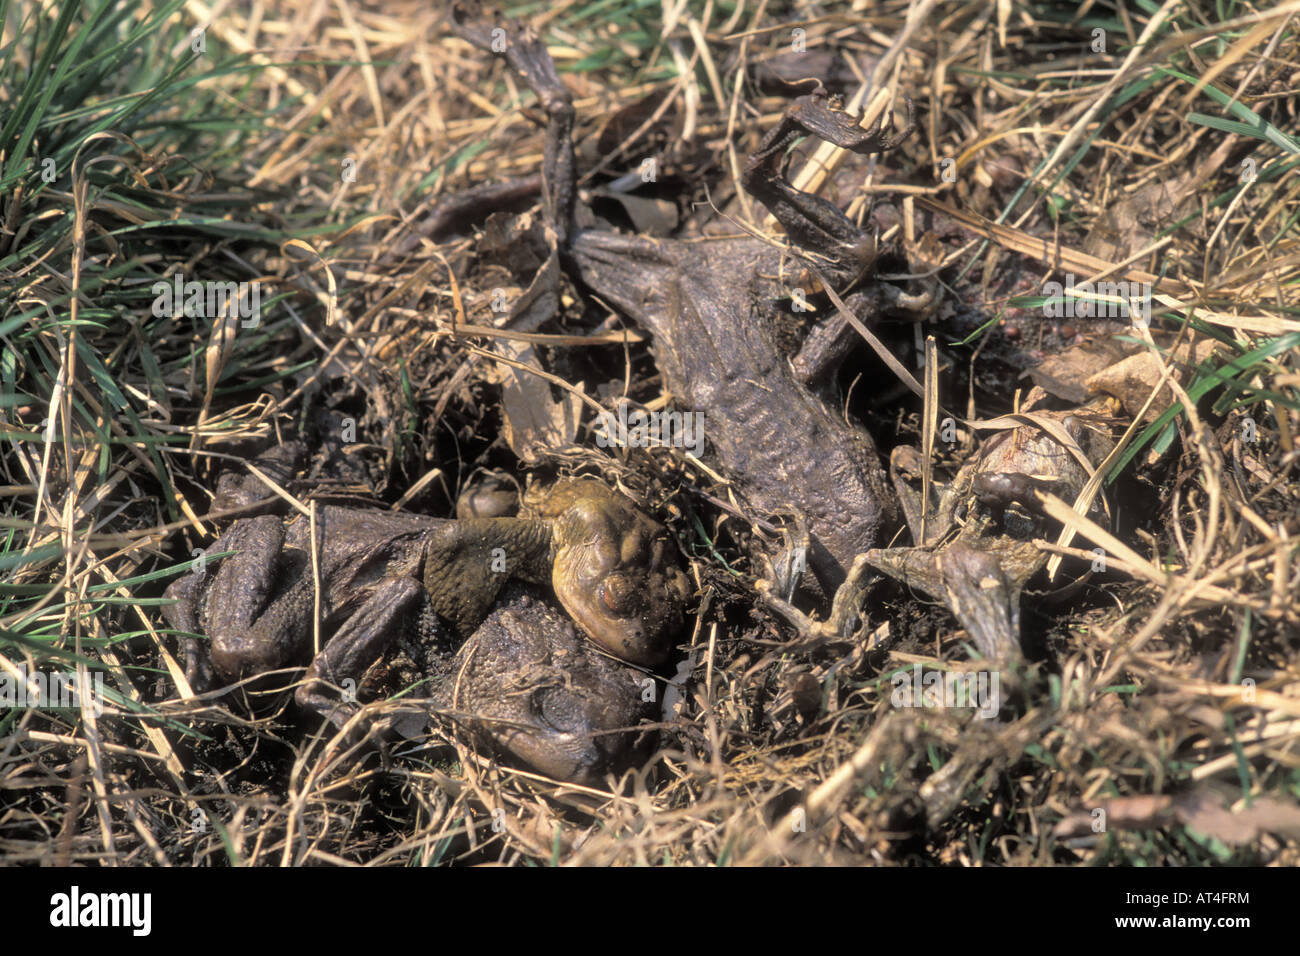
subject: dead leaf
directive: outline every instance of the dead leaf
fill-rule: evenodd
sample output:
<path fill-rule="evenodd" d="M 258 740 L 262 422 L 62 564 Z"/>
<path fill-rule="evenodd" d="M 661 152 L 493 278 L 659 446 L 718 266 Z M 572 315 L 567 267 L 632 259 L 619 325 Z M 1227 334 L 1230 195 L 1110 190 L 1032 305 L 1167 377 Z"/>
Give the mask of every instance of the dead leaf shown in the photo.
<path fill-rule="evenodd" d="M 1254 842 L 1264 831 L 1292 836 L 1300 835 L 1300 807 L 1272 797 L 1256 797 L 1250 805 L 1234 812 L 1227 805 L 1227 799 L 1208 786 L 1175 795 L 1144 795 L 1100 800 L 1095 808 L 1084 809 L 1068 814 L 1053 828 L 1053 837 L 1059 840 L 1110 830 L 1139 830 L 1165 827 L 1177 822 L 1207 836 L 1231 845 L 1241 845 Z M 1103 829 L 1094 831 L 1094 822 L 1099 822 Z"/>
<path fill-rule="evenodd" d="M 1142 351 L 1123 359 L 1088 378 L 1084 384 L 1089 394 L 1109 394 L 1120 400 L 1129 416 L 1137 416 L 1161 377 L 1162 358 L 1149 351 Z M 1193 368 L 1210 356 L 1219 343 L 1209 338 L 1198 341 L 1193 347 L 1185 345 L 1174 354 L 1175 374 L 1181 385 L 1186 383 Z M 1148 409 L 1144 421 L 1152 421 L 1170 406 L 1175 399 L 1171 388 L 1166 384 Z"/>
<path fill-rule="evenodd" d="M 618 202 L 632 221 L 638 233 L 645 235 L 663 237 L 669 236 L 677 228 L 679 217 L 676 205 L 668 201 L 638 196 L 607 190 L 594 190 L 593 195 Z"/>
<path fill-rule="evenodd" d="M 1111 262 L 1120 262 L 1152 244 L 1157 234 L 1185 216 L 1195 207 L 1198 188 L 1226 162 L 1236 144 L 1236 134 L 1225 137 L 1216 150 L 1194 168 L 1179 175 L 1161 177 L 1112 202 L 1098 219 L 1083 244 L 1084 253 Z"/>
<path fill-rule="evenodd" d="M 1082 404 L 1090 398 L 1085 382 L 1093 376 L 1121 361 L 1125 355 L 1125 347 L 1110 337 L 1092 337 L 1047 357 L 1039 364 L 1025 373 L 1037 385 L 1052 395 L 1075 404 Z"/>
<path fill-rule="evenodd" d="M 496 366 L 496 378 L 501 388 L 504 433 L 510 447 L 521 460 L 534 464 L 543 453 L 572 445 L 578 429 L 582 402 L 578 396 L 568 392 L 559 403 L 552 396 L 549 383 L 540 376 L 501 363 Z M 557 255 L 553 253 L 516 304 L 503 325 L 513 330 L 531 332 L 556 312 L 559 265 Z M 532 345 L 523 341 L 498 339 L 493 344 L 494 351 L 502 356 L 541 371 L 541 364 Z"/>
<path fill-rule="evenodd" d="M 1079 810 L 1064 817 L 1052 831 L 1055 839 L 1066 839 L 1094 832 L 1104 832 L 1108 829 L 1137 830 L 1163 827 L 1172 822 L 1173 797 L 1165 795 L 1143 795 L 1131 797 L 1122 797 L 1099 800 L 1095 808 Z M 1103 830 L 1094 831 L 1094 821 L 1100 821 Z M 1098 814 L 1099 809 L 1104 815 Z"/>
<path fill-rule="evenodd" d="M 518 457 L 525 462 L 534 463 L 544 454 L 571 446 L 577 433 L 583 403 L 577 395 L 566 392 L 560 402 L 553 399 L 550 385 L 545 379 L 521 370 L 502 365 L 498 367 L 503 413 L 503 429 L 507 442 Z M 522 364 L 541 369 L 541 364 L 531 344 L 499 339 L 494 345 L 494 351 Z"/>
<path fill-rule="evenodd" d="M 1265 831 L 1300 836 L 1300 807 L 1269 797 L 1256 797 L 1250 806 L 1235 812 L 1225 807 L 1220 797 L 1211 791 L 1203 789 L 1181 795 L 1176 802 L 1175 811 L 1180 821 L 1193 830 L 1231 845 L 1241 845 L 1253 842 Z"/>

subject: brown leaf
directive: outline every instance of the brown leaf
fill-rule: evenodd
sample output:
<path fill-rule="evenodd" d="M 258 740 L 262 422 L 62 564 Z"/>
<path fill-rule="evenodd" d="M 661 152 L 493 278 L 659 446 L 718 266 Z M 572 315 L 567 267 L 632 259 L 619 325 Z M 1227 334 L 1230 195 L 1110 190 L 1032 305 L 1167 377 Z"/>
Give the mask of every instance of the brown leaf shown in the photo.
<path fill-rule="evenodd" d="M 1078 344 L 1070 346 L 1054 355 L 1050 355 L 1026 373 L 1034 383 L 1052 395 L 1079 405 L 1088 400 L 1089 394 L 1084 383 L 1093 376 L 1123 359 L 1125 351 L 1122 345 L 1109 337 L 1091 337 Z"/>
<path fill-rule="evenodd" d="M 1067 815 L 1053 829 L 1053 838 L 1066 839 L 1094 832 L 1095 810 L 1104 810 L 1104 830 L 1136 830 L 1158 828 L 1179 822 L 1203 835 L 1215 838 L 1233 846 L 1253 842 L 1265 831 L 1300 836 L 1300 806 L 1270 797 L 1256 797 L 1250 806 L 1234 812 L 1225 806 L 1225 799 L 1213 790 L 1204 787 L 1176 795 L 1144 795 L 1099 800 L 1095 808 L 1082 809 Z"/>
<path fill-rule="evenodd" d="M 540 453 L 558 450 L 572 445 L 578 429 L 582 403 L 577 396 L 567 392 L 560 402 L 552 397 L 549 383 L 543 378 L 518 369 L 502 367 L 499 376 L 503 414 L 503 430 L 508 443 L 517 456 L 525 462 L 537 462 Z M 531 345 L 527 343 L 501 340 L 494 345 L 495 351 L 522 364 L 541 369 L 540 363 Z"/>
<path fill-rule="evenodd" d="M 1131 355 L 1086 379 L 1085 386 L 1089 394 L 1109 394 L 1120 400 L 1129 416 L 1137 416 L 1161 377 L 1162 359 L 1148 350 Z M 1211 354 L 1219 343 L 1212 339 L 1203 339 L 1191 347 L 1184 345 L 1174 355 L 1174 374 L 1180 383 L 1186 383 L 1192 369 Z M 1166 383 L 1148 410 L 1143 421 L 1152 421 L 1174 402 L 1173 390 Z"/>
<path fill-rule="evenodd" d="M 535 462 L 542 452 L 563 448 L 572 444 L 577 431 L 581 410 L 581 399 L 569 392 L 559 403 L 552 397 L 549 383 L 540 376 L 499 362 L 496 375 L 501 388 L 504 433 L 511 448 L 520 459 L 526 462 Z M 504 326 L 519 331 L 533 331 L 556 312 L 559 265 L 557 255 L 553 253 L 514 307 Z M 541 370 L 540 362 L 531 344 L 514 340 L 498 339 L 493 347 L 497 353 L 516 362 Z"/>
<path fill-rule="evenodd" d="M 1255 798 L 1250 806 L 1234 812 L 1225 807 L 1220 797 L 1209 790 L 1199 790 L 1178 796 L 1175 811 L 1181 822 L 1200 833 L 1232 845 L 1248 844 L 1256 840 L 1262 832 L 1276 832 L 1291 835 L 1300 835 L 1300 807 L 1268 797 Z"/>
<path fill-rule="evenodd" d="M 670 235 L 678 225 L 678 210 L 675 204 L 664 200 L 638 196 L 606 190 L 597 190 L 592 193 L 619 203 L 633 223 L 638 233 L 645 235 L 662 237 Z"/>
<path fill-rule="evenodd" d="M 1093 832 L 1094 819 L 1104 819 L 1104 829 L 1145 829 L 1163 827 L 1172 821 L 1171 814 L 1173 798 L 1166 795 L 1141 795 L 1132 797 L 1122 797 L 1099 800 L 1096 807 L 1077 811 L 1066 816 L 1054 827 L 1053 836 L 1057 839 L 1071 838 Z M 1098 818 L 1093 812 L 1098 809 L 1104 811 L 1104 818 Z"/>

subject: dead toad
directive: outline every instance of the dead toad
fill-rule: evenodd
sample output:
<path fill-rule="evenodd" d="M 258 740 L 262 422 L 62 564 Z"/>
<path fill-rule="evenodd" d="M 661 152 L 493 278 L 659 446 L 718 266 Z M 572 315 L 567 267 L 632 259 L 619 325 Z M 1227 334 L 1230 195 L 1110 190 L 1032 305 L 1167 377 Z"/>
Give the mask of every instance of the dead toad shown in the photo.
<path fill-rule="evenodd" d="M 577 651 L 552 610 L 515 610 L 538 626 L 533 647 L 526 646 L 529 628 L 498 616 L 490 626 L 498 637 L 477 635 L 506 584 L 513 581 L 548 586 L 585 636 L 610 655 L 648 667 L 662 663 L 681 630 L 690 589 L 666 530 L 597 480 L 568 478 L 528 496 L 521 517 L 450 520 L 333 506 L 320 507 L 315 515 L 321 634 L 328 637 L 294 696 L 300 705 L 342 722 L 349 711 L 327 687 L 360 676 L 398 640 L 437 634 L 447 650 L 469 638 L 474 646 L 501 646 L 500 634 L 508 634 L 511 651 L 497 654 L 503 660 L 551 660 L 563 644 L 565 656 L 578 664 L 565 704 L 577 722 L 598 723 L 593 704 L 621 671 L 594 648 Z M 187 675 L 200 688 L 307 663 L 311 649 L 316 591 L 307 517 L 262 514 L 236 520 L 212 547 L 215 552 L 234 551 L 213 569 L 205 562 L 167 588 L 164 615 L 173 629 L 210 638 L 210 655 L 192 638 L 187 641 Z M 516 687 L 519 673 L 492 674 L 477 664 L 473 669 L 475 700 Z M 259 482 L 226 483 L 217 502 L 224 507 L 266 497 Z M 627 703 L 611 701 L 607 717 L 617 722 L 632 713 Z M 572 741 L 567 741 L 548 766 L 572 764 Z M 506 748 L 538 751 L 537 734 L 530 745 Z"/>
<path fill-rule="evenodd" d="M 870 550 L 863 555 L 865 562 L 910 586 L 944 602 L 971 635 L 984 659 L 1010 662 L 1020 657 L 1020 591 L 1046 563 L 1050 554 L 1033 543 L 1042 532 L 1040 493 L 1049 493 L 1071 505 L 1113 445 L 1108 428 L 1118 404 L 1108 397 L 1065 410 L 1035 410 L 1048 396 L 1036 387 L 1027 398 L 1017 426 L 997 433 L 963 465 L 948 485 L 934 484 L 923 524 L 922 495 L 912 480 L 920 476 L 920 453 L 908 445 L 893 450 L 890 471 L 913 536 L 914 546 Z M 1092 505 L 1092 517 L 1104 526 L 1108 521 L 1103 498 Z"/>
<path fill-rule="evenodd" d="M 829 622 L 813 624 L 780 596 L 794 593 L 778 569 L 776 580 L 758 582 L 772 604 L 801 629 L 840 632 L 852 625 L 866 566 L 872 566 L 946 602 L 987 658 L 1019 657 L 1019 594 L 1047 558 L 1031 541 L 1033 526 L 1004 520 L 1011 505 L 1036 508 L 1035 490 L 1050 490 L 1071 501 L 1105 453 L 1104 427 L 1096 424 L 1109 410 L 1093 407 L 1037 414 L 1055 422 L 1055 436 L 1031 423 L 994 437 L 943 492 L 922 534 L 919 495 L 900 477 L 917 452 L 899 448 L 891 460 L 891 474 L 916 544 L 910 548 L 873 549 L 893 523 L 899 505 L 885 480 L 870 435 L 824 402 L 814 388 L 843 357 L 854 333 L 847 312 L 860 322 L 887 312 L 922 314 L 934 301 L 875 279 L 876 241 L 830 202 L 795 188 L 784 178 L 781 162 L 795 139 L 810 134 L 860 154 L 882 153 L 897 147 L 912 128 L 910 100 L 908 128 L 892 137 L 833 107 L 822 89 L 796 99 L 745 164 L 740 184 L 771 211 L 792 242 L 784 249 L 751 236 L 700 241 L 645 238 L 602 229 L 574 228 L 573 103 L 543 43 L 531 28 L 479 10 L 472 0 L 452 4 L 451 29 L 469 44 L 502 56 L 535 93 L 548 115 L 543 175 L 544 206 L 560 258 L 589 290 L 652 334 L 654 358 L 676 403 L 706 412 L 706 432 L 726 473 L 761 513 L 792 512 L 807 520 L 808 560 L 826 595 L 836 595 Z M 843 298 L 843 305 L 812 330 L 798 355 L 789 359 L 777 350 L 764 306 L 792 293 L 773 278 L 798 273 L 794 261 Z M 969 521 L 958 515 L 971 502 L 992 507 L 992 515 L 969 510 Z"/>
<path fill-rule="evenodd" d="M 800 137 L 811 134 L 864 155 L 894 149 L 911 130 L 909 101 L 909 126 L 892 138 L 877 125 L 862 129 L 857 117 L 833 108 L 824 89 L 796 99 L 746 163 L 741 184 L 782 223 L 793 245 L 787 248 L 750 236 L 699 241 L 648 238 L 592 228 L 576 228 L 572 98 L 534 29 L 461 1 L 451 8 L 450 29 L 469 44 L 504 58 L 536 94 L 547 114 L 543 203 L 558 257 L 585 288 L 650 332 L 657 364 L 678 406 L 705 412 L 705 432 L 725 472 L 759 514 L 797 513 L 806 517 L 810 536 L 806 562 L 827 595 L 835 593 L 856 553 L 876 543 L 897 521 L 897 506 L 870 435 L 823 401 L 813 390 L 846 354 L 856 333 L 837 312 L 811 335 L 794 363 L 775 346 L 772 308 L 791 308 L 792 285 L 773 278 L 806 269 L 843 295 L 847 309 L 865 316 L 903 303 L 900 289 L 873 281 L 877 252 L 874 234 L 859 228 L 831 202 L 791 187 L 781 172 L 786 150 Z M 536 281 L 558 282 L 558 269 L 547 267 Z"/>
<path fill-rule="evenodd" d="M 649 676 L 611 658 L 576 631 L 572 622 L 560 609 L 525 586 L 509 584 L 487 619 L 460 649 L 433 691 L 432 702 L 441 713 L 468 726 L 484 747 L 505 752 L 551 778 L 590 785 L 599 785 L 607 772 L 617 772 L 635 760 L 654 733 L 636 730 L 642 721 L 657 719 L 656 695 L 646 692 Z"/>

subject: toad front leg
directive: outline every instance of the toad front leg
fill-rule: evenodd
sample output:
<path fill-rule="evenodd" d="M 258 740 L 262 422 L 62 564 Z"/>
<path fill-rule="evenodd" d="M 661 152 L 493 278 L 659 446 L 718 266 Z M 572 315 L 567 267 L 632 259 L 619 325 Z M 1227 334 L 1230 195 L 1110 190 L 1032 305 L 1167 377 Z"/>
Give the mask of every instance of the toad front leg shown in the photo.
<path fill-rule="evenodd" d="M 385 579 L 376 587 L 365 601 L 332 636 L 324 649 L 316 656 L 295 693 L 295 702 L 302 708 L 315 712 L 341 728 L 354 710 L 354 700 L 341 701 L 326 689 L 326 684 L 340 686 L 348 679 L 359 680 L 368 668 L 379 659 L 419 611 L 424 594 L 418 581 L 404 576 Z"/>
<path fill-rule="evenodd" d="M 868 563 L 911 587 L 944 602 L 968 631 L 987 660 L 1013 661 L 1020 658 L 1020 597 L 1023 587 L 1047 563 L 1048 555 L 1033 543 L 1041 533 L 1038 494 L 1048 491 L 1071 502 L 1089 481 L 1089 469 L 1106 457 L 1112 447 L 1105 425 L 1114 409 L 1109 399 L 1099 399 L 1084 407 L 1059 411 L 1033 411 L 1034 422 L 995 435 L 930 505 L 926 526 L 922 533 L 920 493 L 905 479 L 908 472 L 919 478 L 921 461 L 915 449 L 898 448 L 891 458 L 891 470 L 916 546 L 867 551 Z M 1046 396 L 1032 391 L 1023 410 L 1027 413 Z M 1105 524 L 1105 509 L 1097 505 L 1093 517 Z M 959 521 L 963 504 L 966 517 Z"/>

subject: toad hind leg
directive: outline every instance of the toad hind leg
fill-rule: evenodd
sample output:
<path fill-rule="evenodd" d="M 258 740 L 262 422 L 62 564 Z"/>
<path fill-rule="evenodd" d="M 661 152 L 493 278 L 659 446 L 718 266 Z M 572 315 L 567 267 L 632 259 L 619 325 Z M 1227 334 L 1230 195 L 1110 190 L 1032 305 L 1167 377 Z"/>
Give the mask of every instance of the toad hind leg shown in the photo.
<path fill-rule="evenodd" d="M 408 615 L 413 614 L 424 596 L 420 583 L 409 577 L 393 577 L 380 582 L 372 593 L 342 625 L 312 662 L 302 683 L 295 692 L 295 702 L 304 709 L 313 711 L 341 728 L 354 709 L 352 701 L 341 701 L 326 691 L 326 684 L 340 685 L 347 679 L 359 679 L 368 666 L 380 658 L 387 647 L 399 634 Z"/>
<path fill-rule="evenodd" d="M 217 543 L 217 549 L 237 552 L 223 560 L 210 590 L 204 614 L 211 643 L 211 663 L 216 675 L 226 683 L 290 665 L 297 655 L 308 629 L 300 623 L 301 614 L 270 615 L 265 612 L 273 605 L 291 605 L 304 599 L 292 582 L 287 592 L 275 595 L 276 585 L 298 578 L 284 566 L 286 562 L 301 560 L 302 552 L 285 552 L 285 530 L 280 517 L 265 515 L 236 522 Z"/>

